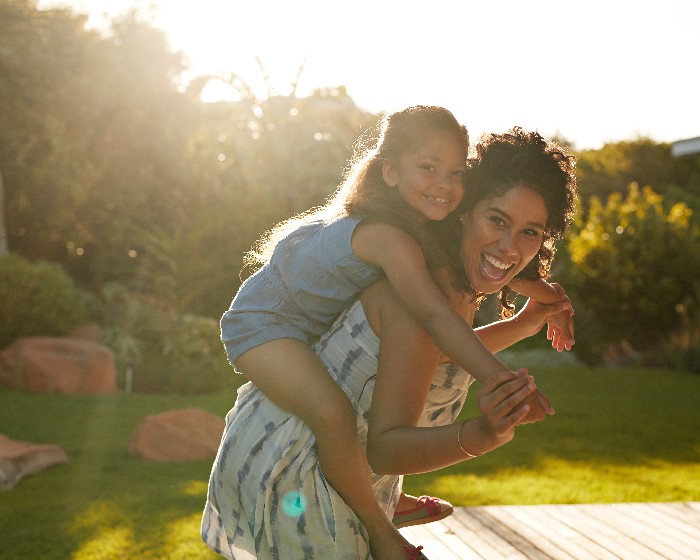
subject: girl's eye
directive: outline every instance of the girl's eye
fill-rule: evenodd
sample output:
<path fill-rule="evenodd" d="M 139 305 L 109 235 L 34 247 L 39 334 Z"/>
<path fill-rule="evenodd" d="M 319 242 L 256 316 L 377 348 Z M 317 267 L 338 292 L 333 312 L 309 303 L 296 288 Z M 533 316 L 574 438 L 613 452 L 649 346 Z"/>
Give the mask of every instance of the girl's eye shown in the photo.
<path fill-rule="evenodd" d="M 497 215 L 492 215 L 494 216 L 490 216 L 489 219 L 491 221 L 495 224 L 500 226 L 505 224 L 504 220 L 499 216 Z"/>
<path fill-rule="evenodd" d="M 533 229 L 525 229 L 526 230 L 523 230 L 524 235 L 525 235 L 529 237 L 534 237 L 538 238 L 541 237 L 541 232 L 537 230 Z"/>
<path fill-rule="evenodd" d="M 435 167 L 431 164 L 424 164 L 420 165 L 421 168 L 428 171 L 434 171 L 435 169 Z"/>
<path fill-rule="evenodd" d="M 460 177 L 464 177 L 466 174 L 467 173 L 463 170 L 458 170 L 454 172 L 453 175 Z"/>

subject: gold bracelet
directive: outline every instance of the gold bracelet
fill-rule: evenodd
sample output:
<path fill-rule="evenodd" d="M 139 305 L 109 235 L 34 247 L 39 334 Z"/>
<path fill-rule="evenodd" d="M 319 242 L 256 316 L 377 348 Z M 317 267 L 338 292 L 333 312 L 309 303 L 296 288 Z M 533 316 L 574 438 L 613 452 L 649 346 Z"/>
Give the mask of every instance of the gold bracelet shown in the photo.
<path fill-rule="evenodd" d="M 462 422 L 461 422 L 458 428 L 457 435 L 457 441 L 458 445 L 461 450 L 467 457 L 471 459 L 479 456 L 481 455 L 476 455 L 469 452 L 464 448 L 460 440 L 460 435 L 462 427 L 466 421 L 466 420 Z"/>

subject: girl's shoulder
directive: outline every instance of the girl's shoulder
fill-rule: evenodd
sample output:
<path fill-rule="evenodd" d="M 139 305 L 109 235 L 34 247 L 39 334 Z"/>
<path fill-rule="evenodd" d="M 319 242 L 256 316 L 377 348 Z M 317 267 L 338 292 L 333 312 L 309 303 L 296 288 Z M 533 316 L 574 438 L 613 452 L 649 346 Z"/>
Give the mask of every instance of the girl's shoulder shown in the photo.
<path fill-rule="evenodd" d="M 425 257 L 422 246 L 418 240 L 401 228 L 395 225 L 374 221 L 362 221 L 356 229 L 352 237 L 352 248 L 355 254 L 363 261 L 383 268 L 390 262 L 403 262 L 405 267 L 418 266 L 421 262 L 425 267 Z"/>
<path fill-rule="evenodd" d="M 386 247 L 390 246 L 395 249 L 399 249 L 402 247 L 417 247 L 421 245 L 414 235 L 398 225 L 370 219 L 362 219 L 356 224 L 355 231 L 353 238 L 353 245 L 356 237 L 364 243 L 380 243 Z"/>

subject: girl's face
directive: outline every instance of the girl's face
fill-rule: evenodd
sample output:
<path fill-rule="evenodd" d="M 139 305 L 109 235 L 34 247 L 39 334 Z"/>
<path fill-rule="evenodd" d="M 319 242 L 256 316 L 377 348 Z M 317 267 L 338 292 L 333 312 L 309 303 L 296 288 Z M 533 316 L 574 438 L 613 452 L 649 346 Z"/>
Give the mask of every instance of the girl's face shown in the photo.
<path fill-rule="evenodd" d="M 435 132 L 428 135 L 423 143 L 413 152 L 406 153 L 397 160 L 385 160 L 383 167 L 383 177 L 388 186 L 397 188 L 402 199 L 416 212 L 418 221 L 442 220 L 459 205 L 464 194 L 462 179 L 466 170 L 466 157 L 464 144 L 452 133 L 442 132 Z"/>
<path fill-rule="evenodd" d="M 474 209 L 463 216 L 462 259 L 466 274 L 473 288 L 482 293 L 493 293 L 501 289 L 533 259 L 540 249 L 548 213 L 543 199 L 538 193 L 520 184 L 510 189 L 502 196 L 485 198 L 478 203 Z"/>

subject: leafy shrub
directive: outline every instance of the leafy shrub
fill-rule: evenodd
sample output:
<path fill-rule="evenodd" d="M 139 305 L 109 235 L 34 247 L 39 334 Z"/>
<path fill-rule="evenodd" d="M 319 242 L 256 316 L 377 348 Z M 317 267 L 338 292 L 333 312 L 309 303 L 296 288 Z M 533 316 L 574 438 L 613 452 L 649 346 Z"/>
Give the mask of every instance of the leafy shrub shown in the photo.
<path fill-rule="evenodd" d="M 90 295 L 76 287 L 72 280 L 60 265 L 44 261 L 33 263 L 15 254 L 11 254 L 0 260 L 0 349 L 20 336 L 58 336 L 67 334 L 73 328 L 91 320 Z"/>
<path fill-rule="evenodd" d="M 115 353 L 120 384 L 124 385 L 126 372 L 129 367 L 133 371 L 132 389 L 136 392 L 153 393 L 202 394 L 234 386 L 238 380 L 227 360 L 220 338 L 218 322 L 214 319 L 190 315 L 178 315 L 164 310 L 157 302 L 130 291 L 119 283 L 111 283 L 105 286 L 102 296 L 105 306 L 105 337 L 107 344 Z"/>
<path fill-rule="evenodd" d="M 645 367 L 654 368 L 670 369 L 690 372 L 696 374 L 700 374 L 700 342 L 696 342 L 694 345 L 685 347 L 676 345 L 672 343 L 666 343 L 662 345 L 653 352 L 644 354 L 642 362 Z"/>
<path fill-rule="evenodd" d="M 625 198 L 620 192 L 610 195 L 605 204 L 592 196 L 586 221 L 578 232 L 572 235 L 567 247 L 572 263 L 563 282 L 576 304 L 590 313 L 609 343 L 627 339 L 636 349 L 651 349 L 664 342 L 679 329 L 680 322 L 679 309 L 684 309 L 691 324 L 695 324 L 698 318 L 697 299 L 700 289 L 700 247 L 697 242 L 699 231 L 690 208 L 680 201 L 665 207 L 663 197 L 648 187 L 640 188 L 632 183 Z M 586 328 L 577 327 L 577 347 Z"/>
<path fill-rule="evenodd" d="M 143 392 L 171 392 L 183 394 L 201 394 L 216 391 L 226 387 L 231 387 L 238 376 L 228 362 L 220 339 L 218 322 L 213 319 L 187 315 L 162 324 L 166 332 L 160 342 L 150 345 L 145 349 L 141 366 L 134 373 L 134 389 Z"/>

